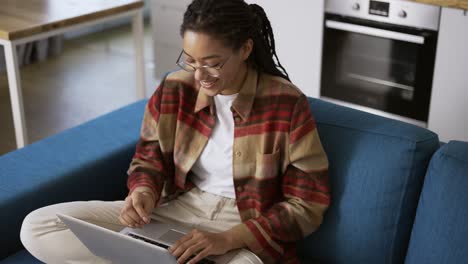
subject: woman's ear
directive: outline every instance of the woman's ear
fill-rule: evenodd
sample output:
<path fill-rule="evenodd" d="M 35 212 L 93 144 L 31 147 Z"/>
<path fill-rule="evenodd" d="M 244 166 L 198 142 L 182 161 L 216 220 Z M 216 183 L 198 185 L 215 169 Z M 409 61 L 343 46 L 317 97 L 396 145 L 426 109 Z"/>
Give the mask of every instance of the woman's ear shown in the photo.
<path fill-rule="evenodd" d="M 253 45 L 254 45 L 253 41 L 250 37 L 249 39 L 247 39 L 241 48 L 241 57 L 244 61 L 248 59 L 253 49 Z"/>

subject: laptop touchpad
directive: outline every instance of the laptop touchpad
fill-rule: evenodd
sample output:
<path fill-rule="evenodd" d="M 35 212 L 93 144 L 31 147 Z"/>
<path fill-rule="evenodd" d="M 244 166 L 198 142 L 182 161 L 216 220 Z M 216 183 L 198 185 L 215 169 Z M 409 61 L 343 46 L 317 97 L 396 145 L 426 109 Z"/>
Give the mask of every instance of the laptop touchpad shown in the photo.
<path fill-rule="evenodd" d="M 179 231 L 172 229 L 171 229 L 158 238 L 161 242 L 163 242 L 169 244 L 167 245 L 172 245 L 177 242 L 180 238 L 182 238 L 185 234 Z"/>

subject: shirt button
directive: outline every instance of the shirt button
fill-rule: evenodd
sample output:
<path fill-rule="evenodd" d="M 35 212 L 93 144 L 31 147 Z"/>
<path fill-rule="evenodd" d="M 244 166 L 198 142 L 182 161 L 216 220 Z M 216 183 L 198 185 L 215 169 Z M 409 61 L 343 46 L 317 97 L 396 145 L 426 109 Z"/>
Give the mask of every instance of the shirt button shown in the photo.
<path fill-rule="evenodd" d="M 236 157 L 241 157 L 242 153 L 240 151 L 236 151 L 235 153 Z"/>
<path fill-rule="evenodd" d="M 236 190 L 239 192 L 241 192 L 245 189 L 241 186 L 237 186 Z"/>
<path fill-rule="evenodd" d="M 237 122 L 239 122 L 240 121 L 240 117 L 236 116 L 235 118 L 234 116 L 234 120 Z"/>

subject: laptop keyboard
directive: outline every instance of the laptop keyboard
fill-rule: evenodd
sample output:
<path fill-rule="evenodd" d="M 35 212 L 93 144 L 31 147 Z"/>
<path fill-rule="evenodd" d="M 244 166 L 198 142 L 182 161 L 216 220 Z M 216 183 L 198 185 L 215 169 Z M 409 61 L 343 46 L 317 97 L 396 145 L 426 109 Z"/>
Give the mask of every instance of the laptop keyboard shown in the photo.
<path fill-rule="evenodd" d="M 126 234 L 131 237 L 145 242 L 151 244 L 155 245 L 162 248 L 167 249 L 170 247 L 166 245 L 150 239 L 138 235 L 131 233 Z M 205 258 L 206 259 L 203 259 L 196 263 L 205 264 L 215 264 L 217 263 L 213 261 Z M 187 262 L 191 259 L 195 257 L 195 255 L 192 255 L 187 261 Z"/>

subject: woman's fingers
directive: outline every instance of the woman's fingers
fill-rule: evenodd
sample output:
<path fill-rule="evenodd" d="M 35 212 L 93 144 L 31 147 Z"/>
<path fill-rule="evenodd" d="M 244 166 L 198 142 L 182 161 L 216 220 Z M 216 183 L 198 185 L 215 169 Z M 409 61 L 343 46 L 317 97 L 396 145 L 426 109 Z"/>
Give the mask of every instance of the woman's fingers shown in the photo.
<path fill-rule="evenodd" d="M 192 232 L 189 233 L 185 235 L 177 241 L 168 249 L 170 253 L 174 255 L 176 258 L 180 256 L 185 250 L 186 247 L 183 245 L 185 244 L 191 240 L 193 236 Z"/>
<path fill-rule="evenodd" d="M 174 244 L 169 250 L 170 253 L 178 259 L 178 263 L 185 263 L 192 255 L 196 255 L 188 263 L 193 264 L 210 255 L 221 255 L 232 249 L 241 247 L 237 247 L 230 242 L 232 234 L 228 232 L 213 233 L 194 229 Z"/>
<path fill-rule="evenodd" d="M 199 241 L 194 243 L 196 243 L 197 244 L 193 244 L 186 249 L 183 253 L 178 259 L 178 262 L 181 263 L 186 263 L 187 260 L 193 255 L 203 250 L 204 251 L 207 249 L 204 244 L 203 241 Z M 195 262 L 194 262 L 192 263 L 197 263 Z"/>
<path fill-rule="evenodd" d="M 199 253 L 192 259 L 187 263 L 189 264 L 193 264 L 197 263 L 206 257 L 210 255 L 210 247 L 209 249 L 208 247 L 204 249 Z"/>
<path fill-rule="evenodd" d="M 126 225 L 132 227 L 140 227 L 144 222 L 135 209 L 133 205 L 132 196 L 131 198 L 130 196 L 126 198 L 124 207 L 121 212 L 120 217 L 121 222 Z"/>
<path fill-rule="evenodd" d="M 122 224 L 126 226 L 133 227 L 131 228 L 139 227 L 139 224 L 126 214 L 125 213 L 121 215 L 120 215 L 119 219 Z"/>
<path fill-rule="evenodd" d="M 138 215 L 140 219 L 144 221 L 144 223 L 149 223 L 150 221 L 148 209 L 150 207 L 148 203 L 152 202 L 152 198 L 150 198 L 140 193 L 138 194 L 132 195 L 132 203 L 133 207 Z"/>
<path fill-rule="evenodd" d="M 119 219 L 122 224 L 132 227 L 140 227 L 145 224 L 150 223 L 150 214 L 154 207 L 156 201 L 154 193 L 146 187 L 138 187 L 129 194 L 125 200 L 124 206 L 120 213 Z"/>

